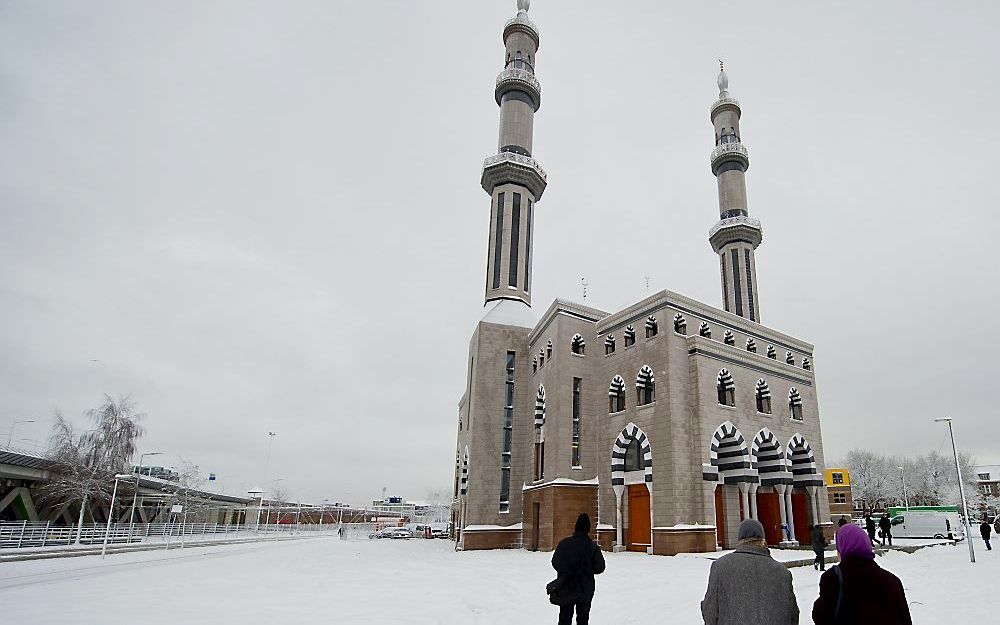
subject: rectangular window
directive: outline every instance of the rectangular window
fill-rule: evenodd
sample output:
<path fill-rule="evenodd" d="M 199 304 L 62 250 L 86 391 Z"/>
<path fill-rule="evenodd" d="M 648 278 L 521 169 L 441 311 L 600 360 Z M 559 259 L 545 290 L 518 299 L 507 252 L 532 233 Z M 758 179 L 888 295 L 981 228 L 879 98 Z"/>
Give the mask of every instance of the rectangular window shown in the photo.
<path fill-rule="evenodd" d="M 523 284 L 523 288 L 525 292 L 529 292 L 530 260 L 530 254 L 532 241 L 531 237 L 532 219 L 532 203 L 530 199 L 527 202 L 526 244 L 525 265 L 525 272 Z"/>
<path fill-rule="evenodd" d="M 512 426 L 514 391 L 515 352 L 507 351 L 505 374 L 506 384 L 503 430 L 503 446 L 501 456 L 500 509 L 500 513 L 509 511 L 510 474 L 512 439 Z"/>
<path fill-rule="evenodd" d="M 581 388 L 582 382 L 581 378 L 573 378 L 572 399 L 572 466 L 575 467 L 581 466 L 580 451 Z"/>
<path fill-rule="evenodd" d="M 738 266 L 739 261 L 738 254 L 738 250 L 733 249 L 731 255 L 733 268 L 734 298 L 736 313 L 739 316 L 743 316 L 742 303 L 742 298 L 739 267 Z"/>
<path fill-rule="evenodd" d="M 746 273 L 747 281 L 746 286 L 748 294 L 748 299 L 749 317 L 751 321 L 756 321 L 754 309 L 753 291 L 751 267 L 751 253 L 749 249 L 745 249 L 745 255 Z"/>
<path fill-rule="evenodd" d="M 724 310 L 728 312 L 730 311 L 728 292 L 727 270 L 726 267 L 724 253 L 720 258 L 721 264 L 722 282 L 723 292 Z"/>
<path fill-rule="evenodd" d="M 519 242 L 520 234 L 520 214 L 521 194 L 517 193 L 513 193 L 513 204 L 511 220 L 511 231 L 509 265 L 509 271 L 508 284 L 513 287 L 517 287 L 518 273 Z"/>
<path fill-rule="evenodd" d="M 835 504 L 846 504 L 846 493 L 834 493 L 833 496 Z"/>
<path fill-rule="evenodd" d="M 492 288 L 496 289 L 500 287 L 500 274 L 501 258 L 503 231 L 504 213 L 504 205 L 505 193 L 499 193 L 497 197 L 497 216 L 495 229 L 494 250 Z"/>
<path fill-rule="evenodd" d="M 843 484 L 844 480 L 843 473 L 834 472 L 832 475 L 832 484 Z"/>

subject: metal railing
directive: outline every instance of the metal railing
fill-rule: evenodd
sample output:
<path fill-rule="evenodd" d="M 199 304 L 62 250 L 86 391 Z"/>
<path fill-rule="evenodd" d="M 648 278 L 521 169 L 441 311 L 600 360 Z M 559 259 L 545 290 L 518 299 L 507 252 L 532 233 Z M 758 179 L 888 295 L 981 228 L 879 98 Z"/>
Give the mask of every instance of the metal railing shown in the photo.
<path fill-rule="evenodd" d="M 108 544 L 158 543 L 169 542 L 175 538 L 185 541 L 256 538 L 262 536 L 274 536 L 302 534 L 337 533 L 339 526 L 335 524 L 300 524 L 290 523 L 251 525 L 207 523 L 172 523 L 130 524 L 126 523 L 112 524 L 110 530 L 106 524 L 88 524 L 80 528 L 76 526 L 55 526 L 50 523 L 0 522 L 0 549 L 12 549 L 82 545 L 87 546 L 102 545 L 107 534 Z"/>
<path fill-rule="evenodd" d="M 527 83 L 535 90 L 537 94 L 541 95 L 541 88 L 540 83 L 533 73 L 524 69 L 512 68 L 501 71 L 497 77 L 496 82 L 496 86 L 498 87 L 505 82 L 510 81 L 519 81 Z"/>
<path fill-rule="evenodd" d="M 710 160 L 713 163 L 719 158 L 725 155 L 736 154 L 748 159 L 748 152 L 745 144 L 738 142 L 732 143 L 724 143 L 715 147 L 711 153 Z"/>
<path fill-rule="evenodd" d="M 492 166 L 505 162 L 511 162 L 534 169 L 542 179 L 547 181 L 547 175 L 545 171 L 538 162 L 538 161 L 530 157 L 512 152 L 501 152 L 497 154 L 486 158 L 483 165 L 484 170 Z"/>
<path fill-rule="evenodd" d="M 761 223 L 758 219 L 747 216 L 735 216 L 719 220 L 709 231 L 709 239 L 719 231 L 724 228 L 732 226 L 741 225 L 757 229 L 762 231 Z"/>

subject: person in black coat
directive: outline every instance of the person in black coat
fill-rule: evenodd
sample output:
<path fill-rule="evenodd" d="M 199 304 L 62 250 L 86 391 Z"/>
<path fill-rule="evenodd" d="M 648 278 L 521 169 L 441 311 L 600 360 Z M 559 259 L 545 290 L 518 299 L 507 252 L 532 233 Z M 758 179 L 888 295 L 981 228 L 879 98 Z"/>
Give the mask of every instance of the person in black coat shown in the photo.
<path fill-rule="evenodd" d="M 990 545 L 991 526 L 985 516 L 980 526 L 981 535 L 985 542 L 987 550 L 992 550 L 991 543 Z"/>
<path fill-rule="evenodd" d="M 881 531 L 882 543 L 884 546 L 887 541 L 890 546 L 892 545 L 891 522 L 888 513 L 885 513 L 879 521 L 878 526 Z"/>
<path fill-rule="evenodd" d="M 872 517 L 870 513 L 866 513 L 864 518 L 865 528 L 871 542 L 874 546 L 875 539 L 876 523 Z"/>
<path fill-rule="evenodd" d="M 846 517 L 847 516 L 842 516 L 838 521 L 838 528 L 843 526 L 847 524 L 849 522 Z"/>
<path fill-rule="evenodd" d="M 575 607 L 577 625 L 587 625 L 592 601 L 595 591 L 595 575 L 602 573 L 605 569 L 605 560 L 599 546 L 589 538 L 591 523 L 587 513 L 581 513 L 576 521 L 574 534 L 561 540 L 555 550 L 551 561 L 559 579 L 568 584 L 576 584 L 579 590 L 579 598 L 575 603 L 560 607 L 558 625 L 570 625 Z"/>
<path fill-rule="evenodd" d="M 811 541 L 811 545 L 815 554 L 814 568 L 825 572 L 825 553 L 826 541 L 821 526 L 817 524 L 812 526 L 810 533 Z"/>

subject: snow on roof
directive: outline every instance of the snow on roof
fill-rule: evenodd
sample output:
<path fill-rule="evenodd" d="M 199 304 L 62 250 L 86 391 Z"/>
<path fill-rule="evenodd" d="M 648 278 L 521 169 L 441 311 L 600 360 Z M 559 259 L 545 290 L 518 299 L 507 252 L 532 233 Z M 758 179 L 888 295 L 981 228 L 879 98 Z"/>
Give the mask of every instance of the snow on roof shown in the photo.
<path fill-rule="evenodd" d="M 682 523 L 671 526 L 658 526 L 651 529 L 658 530 L 676 531 L 691 530 L 715 530 L 716 526 L 712 525 L 694 524 L 685 524 Z"/>
<path fill-rule="evenodd" d="M 489 525 L 470 525 L 465 527 L 462 531 L 479 531 L 502 530 L 520 531 L 522 529 L 522 525 L 520 522 L 509 526 Z"/>
<path fill-rule="evenodd" d="M 580 486 L 600 485 L 597 477 L 587 480 L 575 480 L 567 478 L 558 478 L 538 484 L 526 484 L 522 486 L 522 491 L 525 491 L 537 488 L 555 485 Z"/>
<path fill-rule="evenodd" d="M 482 319 L 482 322 L 504 325 L 528 328 L 533 328 L 536 321 L 533 313 L 530 307 L 526 304 L 520 301 L 503 299 L 497 302 L 485 315 Z"/>

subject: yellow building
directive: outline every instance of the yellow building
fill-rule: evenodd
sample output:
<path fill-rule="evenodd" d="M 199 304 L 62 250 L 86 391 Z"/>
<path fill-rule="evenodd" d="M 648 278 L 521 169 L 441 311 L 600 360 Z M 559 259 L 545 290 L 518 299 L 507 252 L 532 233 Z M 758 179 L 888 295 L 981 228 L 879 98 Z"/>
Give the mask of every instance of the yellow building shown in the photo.
<path fill-rule="evenodd" d="M 842 517 L 846 517 L 850 521 L 853 513 L 853 501 L 849 470 L 842 468 L 828 468 L 823 471 L 828 494 L 831 521 L 836 522 Z"/>

